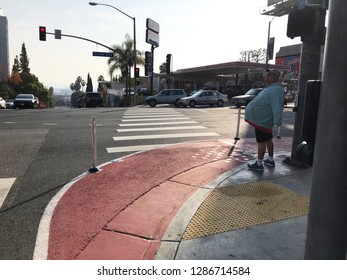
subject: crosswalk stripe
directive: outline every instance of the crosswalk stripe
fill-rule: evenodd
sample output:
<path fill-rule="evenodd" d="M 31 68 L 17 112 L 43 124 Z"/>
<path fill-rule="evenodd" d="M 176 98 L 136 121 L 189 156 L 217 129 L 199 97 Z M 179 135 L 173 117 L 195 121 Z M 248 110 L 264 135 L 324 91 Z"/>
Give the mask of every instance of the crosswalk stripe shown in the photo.
<path fill-rule="evenodd" d="M 127 124 L 119 124 L 119 126 L 123 127 L 140 126 L 145 126 L 162 125 L 169 125 L 186 124 L 190 124 L 199 123 L 195 121 L 179 121 L 177 122 L 167 122 L 145 123 Z"/>
<path fill-rule="evenodd" d="M 130 127 L 117 129 L 115 130 L 120 133 L 135 132 L 153 132 L 157 131 L 162 134 L 148 134 L 124 136 L 119 136 L 113 137 L 113 141 L 129 141 L 159 139 L 206 137 L 217 137 L 221 135 L 213 132 L 199 132 L 195 133 L 190 131 L 201 129 L 205 129 L 207 128 L 199 124 L 199 122 L 191 120 L 192 119 L 174 110 L 168 110 L 154 111 L 130 109 L 125 112 L 122 119 L 122 123 L 118 124 L 121 127 Z M 148 145 L 139 145 L 116 147 L 110 147 L 106 148 L 107 152 L 110 153 L 133 152 L 142 151 L 163 147 L 169 144 L 150 144 Z M 179 130 L 183 133 L 168 133 L 167 131 L 173 131 L 175 130 Z M 187 125 L 189 124 L 198 124 L 196 125 Z M 153 126 L 151 127 L 143 127 L 145 126 Z M 187 130 L 187 134 L 183 132 Z"/>
<path fill-rule="evenodd" d="M 168 144 L 158 144 L 156 145 L 146 145 L 132 146 L 116 147 L 106 148 L 107 152 L 110 153 L 131 152 L 140 151 L 144 151 L 152 149 L 160 148 L 161 147 L 168 146 Z"/>
<path fill-rule="evenodd" d="M 113 137 L 114 141 L 134 140 L 138 140 L 157 139 L 167 139 L 174 138 L 193 137 L 212 137 L 221 136 L 218 134 L 213 132 L 211 133 L 207 132 L 209 133 L 189 133 L 169 134 L 165 134 L 147 135 L 143 135 L 127 136 L 123 136 Z"/>
<path fill-rule="evenodd" d="M 124 119 L 120 121 L 125 122 L 139 122 L 152 121 L 156 121 L 159 119 L 153 118 L 142 118 L 140 119 Z M 191 118 L 185 117 L 174 117 L 170 118 L 161 118 L 158 120 L 162 121 L 177 120 L 188 120 Z"/>
<path fill-rule="evenodd" d="M 176 130 L 183 130 L 200 129 L 204 129 L 207 127 L 201 126 L 180 126 L 176 127 L 166 127 L 148 128 L 143 128 L 125 129 L 117 129 L 117 132 L 132 132 L 149 131 L 161 131 Z"/>
<path fill-rule="evenodd" d="M 17 178 L 0 178 L 0 208 L 1 208 L 3 203 L 11 188 L 16 179 Z"/>
<path fill-rule="evenodd" d="M 146 118 L 150 116 L 151 118 L 155 118 L 170 117 L 178 117 L 183 116 L 185 115 L 177 114 L 171 114 L 155 115 L 140 115 L 136 114 L 138 115 L 124 115 L 123 118 L 126 119 L 137 119 Z"/>

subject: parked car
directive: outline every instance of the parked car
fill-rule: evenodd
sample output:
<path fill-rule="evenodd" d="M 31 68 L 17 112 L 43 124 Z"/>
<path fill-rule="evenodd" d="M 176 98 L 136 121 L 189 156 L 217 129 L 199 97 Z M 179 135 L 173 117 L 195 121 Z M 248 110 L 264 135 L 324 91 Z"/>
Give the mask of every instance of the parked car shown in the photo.
<path fill-rule="evenodd" d="M 161 91 L 156 95 L 146 97 L 146 102 L 149 106 L 154 107 L 158 104 L 174 104 L 175 106 L 179 106 L 178 101 L 179 103 L 180 98 L 186 97 L 187 95 L 184 90 L 180 89 L 165 89 Z"/>
<path fill-rule="evenodd" d="M 102 107 L 103 105 L 103 99 L 101 93 L 97 92 L 84 92 L 80 97 L 77 102 L 79 108 L 84 107 Z"/>
<path fill-rule="evenodd" d="M 149 96 L 149 94 L 150 94 L 148 89 L 146 88 L 140 88 L 137 90 L 137 94 L 145 96 Z"/>
<path fill-rule="evenodd" d="M 6 109 L 13 109 L 14 107 L 14 100 L 12 99 L 8 99 L 4 102 L 6 102 Z"/>
<path fill-rule="evenodd" d="M 246 92 L 252 88 L 251 86 L 243 85 L 229 85 L 231 86 L 226 86 L 226 87 L 223 92 L 225 93 L 223 94 L 227 94 L 229 99 L 232 99 L 232 97 L 244 94 Z"/>
<path fill-rule="evenodd" d="M 216 105 L 220 107 L 224 105 L 224 103 L 228 101 L 228 98 L 226 94 L 223 94 L 215 90 L 200 90 L 190 96 L 181 98 L 179 101 L 179 105 L 182 106 L 186 107 L 187 106 L 194 107 L 197 105 L 209 105 L 211 106 Z"/>
<path fill-rule="evenodd" d="M 295 99 L 296 94 L 294 93 L 289 92 L 285 94 L 284 99 L 284 105 L 287 106 L 289 102 L 290 103 L 293 103 Z"/>
<path fill-rule="evenodd" d="M 259 93 L 264 88 L 252 88 L 243 95 L 232 97 L 232 102 L 236 107 L 247 106 Z"/>
<path fill-rule="evenodd" d="M 15 109 L 20 108 L 30 108 L 34 109 L 38 108 L 39 104 L 39 99 L 32 94 L 18 94 L 15 99 L 14 102 L 13 106 Z"/>
<path fill-rule="evenodd" d="M 6 108 L 6 104 L 5 100 L 1 97 L 0 98 L 0 108 Z"/>

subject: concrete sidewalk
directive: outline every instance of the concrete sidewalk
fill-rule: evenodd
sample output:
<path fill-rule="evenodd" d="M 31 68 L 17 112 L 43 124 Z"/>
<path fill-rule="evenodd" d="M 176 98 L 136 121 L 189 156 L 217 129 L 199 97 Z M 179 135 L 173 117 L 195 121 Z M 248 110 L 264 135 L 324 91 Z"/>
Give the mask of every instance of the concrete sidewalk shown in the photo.
<path fill-rule="evenodd" d="M 49 204 L 41 221 L 33 259 L 90 259 L 94 260 L 107 259 L 190 259 L 194 260 L 203 259 L 303 259 L 311 169 L 285 165 L 282 161 L 291 151 L 291 138 L 274 139 L 276 154 L 276 168 L 267 168 L 261 173 L 248 170 L 247 164 L 256 154 L 257 146 L 254 139 L 241 139 L 237 144 L 232 154 L 228 157 L 229 150 L 234 141 L 221 140 L 193 142 L 174 145 L 135 154 L 103 165 L 97 174 L 84 174 L 64 187 Z"/>

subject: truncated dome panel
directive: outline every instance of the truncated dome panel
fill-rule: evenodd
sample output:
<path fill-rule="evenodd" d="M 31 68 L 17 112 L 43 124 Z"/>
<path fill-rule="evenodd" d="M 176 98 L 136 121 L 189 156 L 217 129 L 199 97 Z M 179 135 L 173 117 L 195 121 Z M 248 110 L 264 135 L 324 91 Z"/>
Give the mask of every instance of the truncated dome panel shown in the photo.
<path fill-rule="evenodd" d="M 191 239 L 201 237 L 233 230 L 272 222 L 305 215 L 308 213 L 309 199 L 295 192 L 287 189 L 268 181 L 260 181 L 214 189 L 201 205 L 189 224 L 184 234 L 183 239 Z"/>

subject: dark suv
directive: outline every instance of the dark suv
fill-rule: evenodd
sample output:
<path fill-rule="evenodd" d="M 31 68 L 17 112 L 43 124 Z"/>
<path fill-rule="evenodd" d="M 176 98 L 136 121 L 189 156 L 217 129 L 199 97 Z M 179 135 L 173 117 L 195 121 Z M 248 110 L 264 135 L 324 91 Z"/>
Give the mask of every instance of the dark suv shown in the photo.
<path fill-rule="evenodd" d="M 82 95 L 78 100 L 78 106 L 81 107 L 102 107 L 103 105 L 103 99 L 101 93 L 97 92 L 87 92 L 83 94 Z"/>

